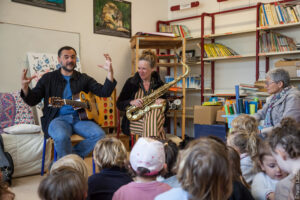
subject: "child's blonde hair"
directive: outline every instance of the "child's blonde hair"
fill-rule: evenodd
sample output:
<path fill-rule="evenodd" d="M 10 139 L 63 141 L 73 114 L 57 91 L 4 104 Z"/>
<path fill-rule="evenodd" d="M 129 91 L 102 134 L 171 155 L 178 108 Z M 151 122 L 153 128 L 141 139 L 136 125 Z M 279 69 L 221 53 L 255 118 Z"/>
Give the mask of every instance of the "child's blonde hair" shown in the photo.
<path fill-rule="evenodd" d="M 249 134 L 252 133 L 256 133 L 257 135 L 259 131 L 258 128 L 258 124 L 257 120 L 249 115 L 245 114 L 242 114 L 232 120 L 231 125 L 232 126 L 231 130 L 234 131 L 245 131 Z"/>
<path fill-rule="evenodd" d="M 232 132 L 231 132 L 227 139 L 227 143 L 228 145 L 233 147 L 234 148 L 241 154 L 246 153 L 253 159 L 257 156 L 258 150 L 258 146 L 260 142 L 260 139 L 256 133 L 254 132 L 249 133 L 244 130 L 237 130 Z"/>
<path fill-rule="evenodd" d="M 88 180 L 88 170 L 86 164 L 82 158 L 76 154 L 70 154 L 61 158 L 54 163 L 53 164 L 50 170 L 50 174 L 57 169 L 63 166 L 67 166 L 72 168 L 76 170 L 81 173 L 86 180 Z"/>
<path fill-rule="evenodd" d="M 187 191 L 191 196 L 191 200 L 197 199 L 208 200 L 220 200 L 227 199 L 231 195 L 232 189 L 232 181 L 231 168 L 229 164 L 228 158 L 228 154 L 226 146 L 220 143 L 213 139 L 207 138 L 200 138 L 189 143 L 186 149 L 179 153 L 179 158 L 177 164 L 177 177 L 183 189 Z"/>
<path fill-rule="evenodd" d="M 127 159 L 127 153 L 126 149 L 124 145 L 120 140 L 113 137 L 108 137 L 98 141 L 94 148 L 93 155 L 95 161 L 100 170 L 106 168 L 110 168 L 115 166 L 120 167 L 124 167 Z"/>

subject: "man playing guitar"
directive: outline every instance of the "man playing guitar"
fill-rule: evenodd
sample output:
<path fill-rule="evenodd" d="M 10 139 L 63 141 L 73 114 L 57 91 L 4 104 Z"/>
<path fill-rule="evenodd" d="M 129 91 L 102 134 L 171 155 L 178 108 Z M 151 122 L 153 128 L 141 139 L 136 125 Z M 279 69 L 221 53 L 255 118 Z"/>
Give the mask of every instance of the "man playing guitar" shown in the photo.
<path fill-rule="evenodd" d="M 116 85 L 116 81 L 113 77 L 113 71 L 111 59 L 108 54 L 104 54 L 106 61 L 104 65 L 99 65 L 97 66 L 107 71 L 107 77 L 103 85 L 99 83 L 94 79 L 86 74 L 74 70 L 76 67 L 76 52 L 74 48 L 68 46 L 64 46 L 58 50 L 58 60 L 61 66 L 60 68 L 54 71 L 44 74 L 33 89 L 29 88 L 30 81 L 36 76 L 27 77 L 27 69 L 24 69 L 22 74 L 21 81 L 22 85 L 21 92 L 21 96 L 26 103 L 31 106 L 34 106 L 44 99 L 43 115 L 41 118 L 42 128 L 46 138 L 50 136 L 54 141 L 55 148 L 59 158 L 71 153 L 75 153 L 82 157 L 84 157 L 92 151 L 97 141 L 105 136 L 105 133 L 101 127 L 92 121 L 81 121 L 76 110 L 71 105 L 65 105 L 60 108 L 49 106 L 48 101 L 49 97 L 60 97 L 64 99 L 72 99 L 72 96 L 82 91 L 87 93 L 90 92 L 100 97 L 109 97 L 112 93 Z M 75 133 L 85 138 L 85 139 L 73 147 L 72 146 L 70 138 L 73 133 Z"/>

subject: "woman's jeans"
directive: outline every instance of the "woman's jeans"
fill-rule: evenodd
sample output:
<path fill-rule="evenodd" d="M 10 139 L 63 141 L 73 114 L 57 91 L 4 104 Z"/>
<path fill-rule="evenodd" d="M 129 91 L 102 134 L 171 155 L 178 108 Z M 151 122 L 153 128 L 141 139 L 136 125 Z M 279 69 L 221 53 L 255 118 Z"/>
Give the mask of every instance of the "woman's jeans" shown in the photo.
<path fill-rule="evenodd" d="M 98 140 L 105 137 L 105 133 L 99 125 L 92 121 L 86 120 L 88 121 L 81 121 L 78 116 L 75 116 L 71 114 L 69 115 L 62 115 L 57 117 L 51 121 L 48 130 L 50 136 L 54 141 L 54 145 L 59 159 L 60 158 L 68 154 L 74 153 L 77 154 L 83 158 L 89 154 L 93 149 Z M 72 147 L 70 138 L 72 134 L 77 134 L 81 136 L 86 139 Z"/>

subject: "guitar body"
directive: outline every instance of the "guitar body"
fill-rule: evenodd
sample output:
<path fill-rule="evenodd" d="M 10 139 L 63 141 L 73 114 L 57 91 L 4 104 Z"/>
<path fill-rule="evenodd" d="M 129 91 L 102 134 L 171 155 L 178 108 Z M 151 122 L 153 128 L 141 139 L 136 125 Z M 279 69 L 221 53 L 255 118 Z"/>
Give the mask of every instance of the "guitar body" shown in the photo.
<path fill-rule="evenodd" d="M 84 92 L 80 92 L 79 97 L 81 102 L 85 102 L 88 106 L 88 108 L 78 110 L 78 113 L 81 120 L 94 120 L 95 122 L 103 127 L 115 127 L 116 125 L 116 108 L 115 104 L 116 100 L 116 92 L 114 89 L 113 95 L 112 93 L 111 97 L 106 98 L 102 97 L 99 97 L 90 92 L 88 94 Z"/>
<path fill-rule="evenodd" d="M 116 127 L 116 108 L 115 104 L 116 100 L 116 91 L 114 90 L 111 96 L 107 98 L 103 97 L 99 97 L 90 92 L 86 93 L 82 91 L 77 95 L 73 97 L 73 100 L 62 99 L 59 97 L 49 97 L 49 106 L 57 107 L 61 107 L 64 105 L 70 105 L 74 107 L 74 109 L 78 111 L 79 116 L 80 120 L 93 120 L 102 127 Z"/>
<path fill-rule="evenodd" d="M 80 91 L 79 97 L 80 101 L 86 103 L 88 106 L 88 108 L 83 109 L 79 109 L 78 112 L 79 116 L 81 120 L 93 120 L 97 123 L 100 124 L 99 121 L 100 116 L 100 112 L 97 103 L 96 98 L 100 98 L 90 92 L 88 94 L 82 91 L 81 93 Z"/>

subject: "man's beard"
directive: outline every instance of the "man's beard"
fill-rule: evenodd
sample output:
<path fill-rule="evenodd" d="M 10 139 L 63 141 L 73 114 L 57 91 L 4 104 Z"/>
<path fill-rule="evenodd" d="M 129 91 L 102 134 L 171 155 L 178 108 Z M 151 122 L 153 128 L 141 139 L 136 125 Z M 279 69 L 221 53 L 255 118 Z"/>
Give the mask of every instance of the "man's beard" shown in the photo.
<path fill-rule="evenodd" d="M 61 66 L 65 71 L 69 72 L 73 72 L 76 67 L 76 63 L 72 69 L 68 69 L 66 66 L 62 65 Z M 67 65 L 68 65 L 68 64 L 67 63 Z"/>

